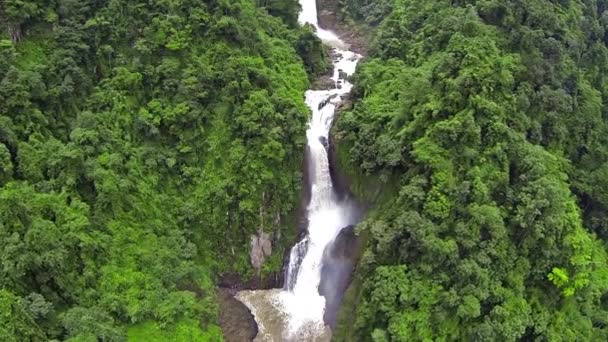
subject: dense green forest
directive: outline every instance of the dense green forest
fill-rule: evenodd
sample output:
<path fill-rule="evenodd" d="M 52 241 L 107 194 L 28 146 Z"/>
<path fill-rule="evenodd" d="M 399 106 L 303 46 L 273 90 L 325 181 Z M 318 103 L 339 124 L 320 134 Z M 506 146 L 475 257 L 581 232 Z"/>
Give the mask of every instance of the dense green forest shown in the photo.
<path fill-rule="evenodd" d="M 608 3 L 604 0 L 467 0 L 435 1 L 401 0 L 388 1 L 342 0 L 351 18 L 377 27 L 368 58 L 355 74 L 354 106 L 342 113 L 334 129 L 342 167 L 351 178 L 354 191 L 373 205 L 367 219 L 357 228 L 367 243 L 338 325 L 337 340 L 374 341 L 608 341 L 608 63 Z"/>
<path fill-rule="evenodd" d="M 311 29 L 297 26 L 297 1 L 214 0 L 210 1 L 176 0 L 121 1 L 115 0 L 7 0 L 0 2 L 0 212 L 0 341 L 11 342 L 59 340 L 80 341 L 194 341 L 221 341 L 214 292 L 215 277 L 223 271 L 238 272 L 244 279 L 255 275 L 249 264 L 249 236 L 263 230 L 274 238 L 274 253 L 262 272 L 280 270 L 283 251 L 295 232 L 290 225 L 299 197 L 305 125 L 309 113 L 302 98 L 311 78 L 326 67 L 324 50 Z"/>
<path fill-rule="evenodd" d="M 0 341 L 222 341 L 214 292 L 218 275 L 231 271 L 246 280 L 280 270 L 284 249 L 293 241 L 295 212 L 300 196 L 302 159 L 308 111 L 302 97 L 310 82 L 327 68 L 325 53 L 311 28 L 297 25 L 297 0 L 137 0 L 3 0 L 0 6 Z M 608 333 L 608 1 L 604 0 L 436 0 L 339 0 L 341 18 L 373 29 L 369 55 L 356 72 L 352 107 L 340 113 L 334 130 L 341 169 L 348 175 L 354 192 L 371 205 L 366 220 L 356 228 L 366 244 L 333 339 L 341 341 L 607 341 Z M 273 238 L 273 254 L 258 275 L 249 262 L 250 236 L 262 230 Z"/>

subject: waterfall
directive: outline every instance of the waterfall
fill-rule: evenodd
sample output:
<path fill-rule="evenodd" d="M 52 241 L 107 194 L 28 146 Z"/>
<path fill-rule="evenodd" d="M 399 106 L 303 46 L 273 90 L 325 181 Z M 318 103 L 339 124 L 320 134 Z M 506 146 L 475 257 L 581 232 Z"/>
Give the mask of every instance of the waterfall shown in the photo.
<path fill-rule="evenodd" d="M 307 252 L 308 248 L 308 237 L 305 237 L 293 247 L 290 253 L 289 262 L 285 277 L 285 281 L 284 288 L 285 291 L 293 291 L 297 279 L 299 268 L 303 259 Z"/>
<path fill-rule="evenodd" d="M 353 73 L 361 56 L 347 49 L 345 44 L 335 33 L 318 27 L 316 0 L 299 0 L 302 8 L 299 18 L 301 24 L 310 24 L 315 27 L 319 38 L 333 49 L 334 67 L 333 79 L 335 88 L 325 90 L 308 90 L 305 95 L 307 105 L 312 113 L 306 134 L 311 174 L 311 197 L 307 209 L 308 227 L 307 236 L 292 248 L 287 270 L 284 289 L 267 291 L 242 291 L 237 297 L 250 308 L 256 317 L 260 331 L 256 341 L 314 341 L 327 340 L 327 330 L 323 321 L 326 304 L 325 298 L 318 293 L 321 280 L 321 271 L 324 252 L 332 243 L 342 229 L 355 223 L 355 214 L 349 202 L 339 201 L 334 192 L 326 146 L 336 107 L 341 100 L 341 96 L 350 92 L 352 86 L 345 77 Z M 277 323 L 277 317 L 262 317 L 260 310 L 261 305 L 274 306 L 281 317 L 282 323 Z"/>
<path fill-rule="evenodd" d="M 302 25 L 309 24 L 313 25 L 316 29 L 318 37 L 323 41 L 332 47 L 336 47 L 345 48 L 346 44 L 334 33 L 331 31 L 320 28 L 318 24 L 318 17 L 317 13 L 316 0 L 299 0 L 300 4 L 302 8 L 302 10 L 299 15 L 299 23 Z"/>
<path fill-rule="evenodd" d="M 354 73 L 360 55 L 344 49 L 344 43 L 332 32 L 318 28 L 316 4 L 316 0 L 300 0 L 302 11 L 299 18 L 301 24 L 310 24 L 314 25 L 320 38 L 334 48 L 335 57 L 333 79 L 337 88 L 325 90 L 310 90 L 306 92 L 306 103 L 312 111 L 312 115 L 307 132 L 308 148 L 310 156 L 312 175 L 311 197 L 307 212 L 309 224 L 304 257 L 300 257 L 301 247 L 298 243 L 292 251 L 291 256 L 298 255 L 297 259 L 289 264 L 288 274 L 290 278 L 287 289 L 279 295 L 283 308 L 288 317 L 289 333 L 301 339 L 313 339 L 316 331 L 322 330 L 325 305 L 325 298 L 319 294 L 323 253 L 336 237 L 342 228 L 354 223 L 348 203 L 340 203 L 335 196 L 331 178 L 327 151 L 324 142 L 328 141 L 329 132 L 332 124 L 336 107 L 341 100 L 341 96 L 350 92 L 352 85 L 342 76 Z M 339 81 L 341 86 L 337 87 Z"/>

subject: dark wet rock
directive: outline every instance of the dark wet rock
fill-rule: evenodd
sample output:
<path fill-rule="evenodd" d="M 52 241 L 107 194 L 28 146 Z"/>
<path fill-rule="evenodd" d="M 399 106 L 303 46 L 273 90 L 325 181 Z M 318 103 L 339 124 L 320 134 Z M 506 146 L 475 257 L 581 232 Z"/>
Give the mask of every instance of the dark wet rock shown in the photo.
<path fill-rule="evenodd" d="M 220 288 L 218 292 L 218 301 L 220 305 L 219 323 L 223 333 L 225 342 L 238 342 L 253 341 L 258 332 L 258 328 L 253 316 L 248 308 L 241 302 L 234 298 L 235 292 L 229 289 Z"/>
<path fill-rule="evenodd" d="M 344 80 L 347 79 L 348 75 L 348 74 L 341 69 L 339 69 L 338 72 L 338 77 L 340 80 Z"/>
<path fill-rule="evenodd" d="M 350 225 L 342 229 L 332 244 L 326 248 L 324 252 L 321 279 L 318 292 L 326 298 L 326 307 L 324 317 L 325 323 L 332 327 L 335 325 L 340 307 L 344 294 L 352 279 L 352 272 L 359 256 L 361 248 L 361 242 L 359 237 L 355 233 L 355 226 Z"/>
<path fill-rule="evenodd" d="M 328 97 L 324 100 L 319 103 L 318 108 L 320 110 L 332 101 L 332 99 L 336 98 L 338 94 L 334 94 Z"/>
<path fill-rule="evenodd" d="M 326 137 L 322 136 L 321 137 L 320 135 L 319 140 L 323 146 L 327 149 L 328 147 L 328 141 Z"/>
<path fill-rule="evenodd" d="M 329 256 L 334 259 L 339 260 L 345 260 L 355 262 L 358 256 L 358 253 L 360 241 L 358 237 L 355 232 L 355 227 L 353 224 L 342 229 L 336 238 L 329 251 Z"/>
<path fill-rule="evenodd" d="M 315 81 L 313 83 L 311 86 L 312 91 L 313 90 L 324 90 L 331 89 L 335 88 L 335 84 L 331 76 L 331 74 L 327 74 L 320 77 Z"/>

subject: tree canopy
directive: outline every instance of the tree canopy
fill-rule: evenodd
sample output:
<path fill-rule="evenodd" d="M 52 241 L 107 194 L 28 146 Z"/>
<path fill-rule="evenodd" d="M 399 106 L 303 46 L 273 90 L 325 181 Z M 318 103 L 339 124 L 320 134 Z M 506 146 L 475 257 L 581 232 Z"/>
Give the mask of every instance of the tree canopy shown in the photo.
<path fill-rule="evenodd" d="M 342 166 L 350 174 L 358 194 L 374 204 L 368 218 L 357 228 L 367 241 L 351 295 L 357 320 L 344 318 L 338 336 L 347 340 L 374 341 L 468 340 L 481 341 L 591 341 L 608 339 L 608 311 L 607 208 L 608 116 L 608 8 L 606 1 L 429 1 L 394 0 L 391 13 L 385 17 L 374 35 L 370 58 L 361 65 L 355 76 L 355 106 L 340 115 L 335 132 Z M 382 196 L 371 197 L 377 187 L 384 189 Z"/>
<path fill-rule="evenodd" d="M 282 252 L 295 233 L 288 228 L 298 202 L 305 124 L 309 113 L 302 96 L 311 78 L 326 68 L 325 52 L 309 28 L 297 27 L 298 1 L 219 0 L 215 1 L 170 0 L 148 1 L 58 1 L 8 0 L 0 3 L 0 21 L 5 23 L 0 39 L 0 341 L 44 341 L 54 339 L 77 341 L 124 341 L 127 337 L 126 325 L 134 325 L 133 339 L 162 338 L 154 332 L 186 341 L 191 335 L 216 340 L 221 338 L 215 325 L 217 310 L 213 291 L 216 274 L 226 271 L 238 272 L 244 279 L 254 274 L 248 259 L 250 234 L 263 230 L 272 235 L 277 261 L 264 270 L 279 271 Z M 141 337 L 141 326 L 150 333 Z"/>

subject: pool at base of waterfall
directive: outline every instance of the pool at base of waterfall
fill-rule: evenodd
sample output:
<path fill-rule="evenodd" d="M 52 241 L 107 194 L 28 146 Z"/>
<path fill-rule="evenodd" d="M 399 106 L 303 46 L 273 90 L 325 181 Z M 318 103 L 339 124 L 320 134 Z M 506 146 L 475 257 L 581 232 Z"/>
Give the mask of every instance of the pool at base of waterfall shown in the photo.
<path fill-rule="evenodd" d="M 289 330 L 290 318 L 283 306 L 284 299 L 281 297 L 289 292 L 279 289 L 270 289 L 272 290 L 241 291 L 237 294 L 236 298 L 245 304 L 249 308 L 256 319 L 258 326 L 258 333 L 253 342 L 294 342 L 298 341 L 329 342 L 331 339 L 331 331 L 329 327 L 320 322 L 313 321 L 303 324 L 298 331 L 294 332 Z"/>

